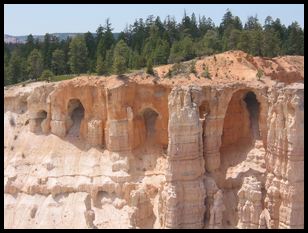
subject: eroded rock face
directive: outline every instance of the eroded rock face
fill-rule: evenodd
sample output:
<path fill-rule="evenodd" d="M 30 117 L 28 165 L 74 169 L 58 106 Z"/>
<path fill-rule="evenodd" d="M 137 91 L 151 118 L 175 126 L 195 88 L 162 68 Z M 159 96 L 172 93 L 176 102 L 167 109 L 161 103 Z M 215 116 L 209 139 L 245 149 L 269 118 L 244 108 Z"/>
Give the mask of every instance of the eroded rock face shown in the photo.
<path fill-rule="evenodd" d="M 192 77 L 165 79 L 161 77 L 164 67 L 157 71 L 159 79 L 143 74 L 124 77 L 81 77 L 57 83 L 40 83 L 28 84 L 24 87 L 12 87 L 5 91 L 4 142 L 4 228 L 263 228 L 303 228 L 304 204 L 304 165 L 304 91 L 302 58 L 288 56 L 268 60 L 250 57 L 239 51 L 225 53 L 199 60 L 196 64 L 197 75 L 202 74 L 202 64 L 208 64 L 213 80 L 200 79 Z M 256 67 L 264 69 L 266 75 L 261 83 L 255 80 Z M 227 80 L 223 73 L 229 71 Z"/>

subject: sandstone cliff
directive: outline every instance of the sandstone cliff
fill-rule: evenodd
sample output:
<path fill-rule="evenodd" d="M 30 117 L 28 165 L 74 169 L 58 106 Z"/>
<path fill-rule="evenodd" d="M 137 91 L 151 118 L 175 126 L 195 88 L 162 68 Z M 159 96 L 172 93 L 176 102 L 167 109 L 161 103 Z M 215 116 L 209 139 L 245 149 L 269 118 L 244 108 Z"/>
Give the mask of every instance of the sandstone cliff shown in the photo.
<path fill-rule="evenodd" d="M 74 79 L 55 83 L 42 82 L 5 88 L 4 99 L 4 228 L 303 228 L 304 224 L 304 175 L 304 128 L 304 62 L 303 57 L 289 56 L 270 59 L 250 56 L 240 51 L 232 51 L 196 60 L 196 74 L 182 74 L 169 78 L 165 76 L 171 65 L 155 67 L 156 77 L 141 73 L 120 76 L 100 77 L 78 77 Z M 212 79 L 202 77 L 204 67 L 208 67 Z M 259 81 L 255 74 L 261 69 L 265 75 Z"/>

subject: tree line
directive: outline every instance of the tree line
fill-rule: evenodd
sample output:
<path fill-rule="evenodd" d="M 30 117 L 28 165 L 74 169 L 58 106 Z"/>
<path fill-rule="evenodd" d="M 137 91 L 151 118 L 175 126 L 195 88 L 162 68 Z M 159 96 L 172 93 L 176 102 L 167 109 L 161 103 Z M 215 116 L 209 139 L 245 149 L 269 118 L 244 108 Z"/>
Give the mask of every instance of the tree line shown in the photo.
<path fill-rule="evenodd" d="M 177 23 L 174 17 L 168 16 L 162 21 L 160 17 L 148 16 L 145 20 L 141 18 L 128 26 L 115 39 L 109 18 L 104 25 L 98 27 L 95 34 L 89 32 L 64 40 L 60 40 L 56 37 L 47 33 L 41 43 L 30 34 L 27 39 L 25 44 L 10 44 L 4 43 L 4 85 L 13 84 L 31 79 L 38 80 L 55 75 L 94 73 L 99 75 L 122 74 L 131 70 L 136 70 L 146 67 L 149 72 L 153 72 L 153 66 L 190 60 L 198 56 L 210 55 L 230 50 L 242 50 L 253 56 L 259 56 L 272 57 L 282 55 L 304 55 L 304 31 L 296 21 L 288 26 L 282 25 L 279 18 L 274 20 L 271 16 L 267 16 L 262 26 L 256 16 L 249 16 L 244 25 L 238 16 L 234 16 L 228 8 L 219 26 L 215 26 L 211 18 L 201 17 L 196 18 L 195 14 L 188 16 L 185 11 L 181 22 Z"/>

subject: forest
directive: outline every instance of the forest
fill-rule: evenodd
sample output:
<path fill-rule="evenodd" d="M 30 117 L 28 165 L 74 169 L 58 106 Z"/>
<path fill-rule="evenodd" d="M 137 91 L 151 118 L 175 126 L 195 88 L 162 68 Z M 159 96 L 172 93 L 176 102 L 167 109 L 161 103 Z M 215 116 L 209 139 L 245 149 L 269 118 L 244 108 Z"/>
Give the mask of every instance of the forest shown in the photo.
<path fill-rule="evenodd" d="M 286 55 L 304 55 L 304 30 L 296 21 L 287 26 L 283 25 L 278 17 L 275 21 L 271 16 L 267 16 L 262 26 L 257 16 L 249 16 L 244 24 L 238 16 L 234 16 L 228 8 L 219 25 L 215 25 L 211 18 L 203 16 L 196 17 L 194 13 L 189 17 L 185 12 L 181 21 L 177 23 L 174 17 L 168 16 L 163 20 L 158 17 L 151 15 L 144 19 L 136 19 L 134 23 L 128 26 L 115 37 L 110 19 L 106 19 L 105 23 L 97 28 L 96 33 L 89 32 L 63 40 L 46 33 L 42 42 L 36 39 L 30 34 L 27 39 L 25 44 L 10 44 L 4 43 L 4 86 L 30 80 L 34 81 L 41 80 L 55 81 L 65 79 L 82 74 L 108 75 L 113 74 L 121 74 L 145 68 L 147 73 L 153 73 L 153 67 L 164 64 L 177 63 L 230 50 L 241 50 L 253 56 L 272 57 Z"/>

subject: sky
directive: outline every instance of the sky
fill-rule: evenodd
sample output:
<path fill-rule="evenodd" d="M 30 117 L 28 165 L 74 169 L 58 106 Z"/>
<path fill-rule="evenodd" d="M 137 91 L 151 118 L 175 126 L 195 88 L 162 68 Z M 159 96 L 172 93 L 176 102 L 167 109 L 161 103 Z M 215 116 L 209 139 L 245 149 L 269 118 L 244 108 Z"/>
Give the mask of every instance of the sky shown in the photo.
<path fill-rule="evenodd" d="M 239 16 L 244 26 L 248 17 L 257 15 L 260 22 L 263 25 L 265 19 L 269 14 L 273 19 L 280 18 L 282 24 L 289 25 L 296 20 L 304 28 L 304 4 L 5 4 L 4 9 L 4 33 L 16 36 L 33 34 L 34 35 L 43 35 L 46 33 L 77 32 L 84 33 L 88 31 L 95 32 L 97 28 L 101 23 L 103 26 L 107 18 L 109 18 L 114 32 L 119 32 L 123 30 L 127 24 L 132 24 L 137 19 L 141 18 L 146 19 L 148 15 L 160 16 L 162 22 L 167 15 L 174 16 L 177 22 L 180 22 L 184 13 L 184 8 L 189 16 L 194 12 L 197 18 L 203 15 L 212 19 L 216 26 L 220 24 L 223 16 L 229 7 L 233 15 Z"/>

